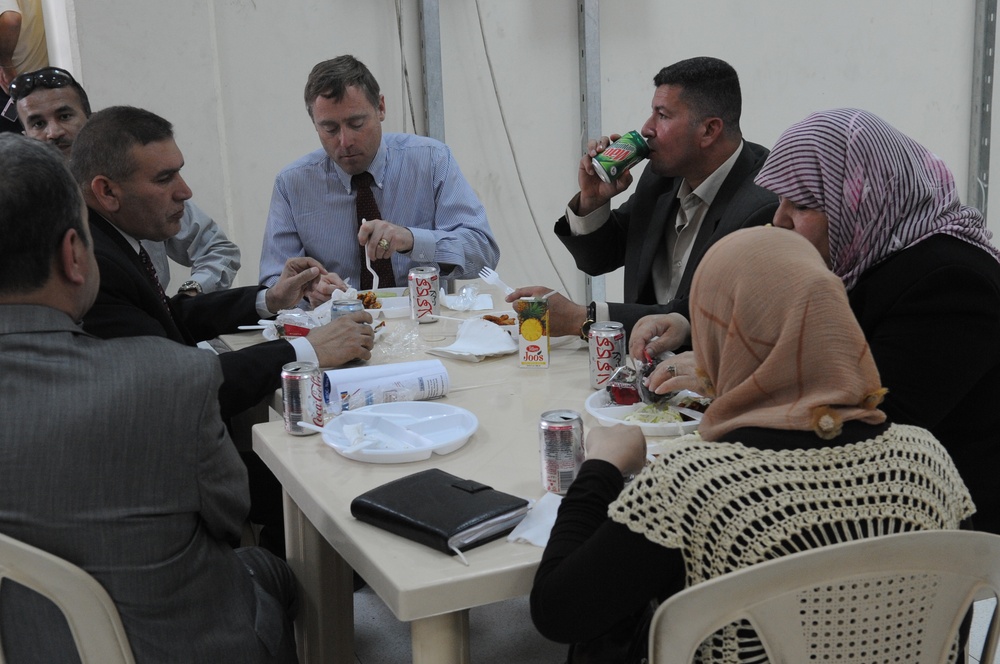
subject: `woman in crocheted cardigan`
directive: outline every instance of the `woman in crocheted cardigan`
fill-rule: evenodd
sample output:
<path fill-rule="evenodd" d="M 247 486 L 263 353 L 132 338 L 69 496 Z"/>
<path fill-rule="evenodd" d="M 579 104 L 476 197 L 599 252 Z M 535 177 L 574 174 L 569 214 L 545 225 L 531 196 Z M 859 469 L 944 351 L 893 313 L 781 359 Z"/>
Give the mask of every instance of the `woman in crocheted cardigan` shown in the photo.
<path fill-rule="evenodd" d="M 975 508 L 947 452 L 927 430 L 890 423 L 877 407 L 884 393 L 869 348 L 847 301 L 843 286 L 806 239 L 774 227 L 736 231 L 711 247 L 698 267 L 691 289 L 691 338 L 704 392 L 714 395 L 696 434 L 678 438 L 658 460 L 644 468 L 645 442 L 638 427 L 592 428 L 586 438 L 587 459 L 563 500 L 535 579 L 530 601 L 533 622 L 546 638 L 571 644 L 570 662 L 627 661 L 629 646 L 646 647 L 636 630 L 650 604 L 698 582 L 789 553 L 839 541 L 919 529 L 958 528 Z M 702 661 L 755 661 L 763 657 L 752 631 L 732 627 L 706 643 Z M 623 491 L 623 476 L 642 471 Z"/>
<path fill-rule="evenodd" d="M 782 197 L 773 225 L 795 230 L 811 241 L 847 288 L 850 304 L 869 343 L 888 394 L 882 408 L 892 420 L 928 428 L 950 452 L 977 505 L 973 528 L 1000 534 L 1000 491 L 996 490 L 996 468 L 1000 467 L 1000 407 L 1000 261 L 981 213 L 960 203 L 951 171 L 937 156 L 872 113 L 854 109 L 836 109 L 813 114 L 782 133 L 755 182 Z M 652 318 L 629 339 L 632 353 L 640 353 L 645 339 L 663 333 Z M 663 384 L 663 391 L 682 388 L 684 377 Z M 654 353 L 668 349 L 669 334 L 655 344 Z M 654 385 L 667 376 L 664 369 L 650 379 Z M 683 374 L 682 362 L 673 362 Z"/>

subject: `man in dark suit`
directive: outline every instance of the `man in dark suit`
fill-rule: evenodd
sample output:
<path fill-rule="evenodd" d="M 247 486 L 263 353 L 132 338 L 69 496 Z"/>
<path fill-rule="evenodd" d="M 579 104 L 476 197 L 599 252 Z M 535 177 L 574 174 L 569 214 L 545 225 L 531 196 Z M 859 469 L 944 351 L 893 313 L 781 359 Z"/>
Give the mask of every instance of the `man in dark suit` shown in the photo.
<path fill-rule="evenodd" d="M 102 277 L 97 300 L 82 322 L 87 331 L 104 338 L 145 335 L 160 336 L 188 345 L 226 333 L 296 305 L 326 271 L 311 258 L 289 258 L 279 281 L 269 289 L 253 286 L 197 295 L 165 297 L 147 255 L 145 263 L 139 240 L 161 241 L 178 232 L 185 202 L 193 195 L 180 174 L 184 159 L 173 138 L 172 125 L 164 119 L 143 109 L 119 106 L 95 112 L 76 137 L 70 164 L 88 206 L 96 254 Z M 369 359 L 374 340 L 370 315 L 359 311 L 309 331 L 307 337 L 274 341 L 219 355 L 224 379 L 219 395 L 223 418 L 227 419 L 252 407 L 279 387 L 282 365 L 297 360 L 317 361 L 323 367 L 338 366 L 355 359 Z M 280 525 L 280 487 L 245 442 L 237 441 L 251 470 L 252 522 Z M 269 548 L 281 553 L 280 527 L 270 533 Z M 184 391 L 181 383 L 171 392 Z"/>
<path fill-rule="evenodd" d="M 102 584 L 116 604 L 137 662 L 296 662 L 290 619 L 295 599 L 295 581 L 286 563 L 260 548 L 234 549 L 249 507 L 246 472 L 221 420 L 217 392 L 223 376 L 218 362 L 208 353 L 152 336 L 104 341 L 85 332 L 78 324 L 97 296 L 100 276 L 79 188 L 56 149 L 23 136 L 0 135 L 0 235 L 0 378 L 2 437 L 0 448 L 0 531 L 82 566 Z M 55 605 L 22 586 L 6 582 L 0 590 L 0 622 L 7 661 L 73 661 L 75 650 L 69 630 Z"/>
<path fill-rule="evenodd" d="M 568 204 L 565 216 L 555 224 L 555 233 L 574 257 L 578 268 L 590 275 L 604 274 L 625 266 L 624 303 L 591 302 L 589 306 L 579 305 L 558 294 L 549 297 L 551 335 L 585 335 L 590 323 L 603 320 L 624 322 L 627 332 L 644 315 L 686 310 L 687 295 L 695 268 L 709 246 L 722 236 L 738 228 L 770 222 L 778 203 L 776 197 L 752 182 L 769 152 L 763 147 L 743 140 L 740 128 L 741 94 L 738 76 L 731 66 L 716 58 L 700 57 L 679 62 L 661 70 L 654 78 L 655 89 L 651 115 L 640 130 L 650 150 L 649 161 L 631 198 L 617 210 L 611 210 L 610 199 L 629 188 L 633 178 L 628 171 L 609 184 L 598 177 L 591 160 L 611 143 L 615 135 L 592 141 L 578 168 L 580 191 Z M 550 292 L 551 288 L 529 287 L 516 290 L 507 300 Z"/>

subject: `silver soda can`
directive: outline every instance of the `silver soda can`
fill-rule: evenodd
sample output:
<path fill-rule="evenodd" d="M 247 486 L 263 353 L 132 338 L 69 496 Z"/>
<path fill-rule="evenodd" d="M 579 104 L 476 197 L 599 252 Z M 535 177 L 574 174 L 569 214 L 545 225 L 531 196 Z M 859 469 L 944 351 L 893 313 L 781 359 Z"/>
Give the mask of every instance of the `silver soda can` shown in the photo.
<path fill-rule="evenodd" d="M 575 478 L 584 459 L 583 438 L 583 424 L 580 414 L 571 410 L 551 410 L 543 413 L 540 418 L 539 431 L 542 487 L 549 492 L 564 495 Z"/>
<path fill-rule="evenodd" d="M 649 153 L 648 145 L 638 130 L 633 130 L 621 136 L 603 151 L 591 160 L 595 171 L 602 181 L 609 183 L 621 176 L 627 169 L 646 158 Z"/>
<path fill-rule="evenodd" d="M 436 317 L 440 311 L 439 299 L 440 289 L 439 269 L 435 266 L 418 266 L 410 269 L 408 275 L 408 281 L 411 315 L 411 319 L 416 320 L 420 323 L 432 323 L 437 321 Z"/>
<path fill-rule="evenodd" d="M 605 387 L 614 371 L 623 365 L 626 357 L 625 337 L 624 326 L 619 322 L 608 321 L 592 323 L 588 333 L 588 337 L 590 364 L 590 385 L 592 389 L 600 389 Z"/>
<path fill-rule="evenodd" d="M 332 320 L 347 313 L 362 311 L 364 310 L 364 305 L 362 301 L 357 299 L 342 299 L 331 302 L 331 320 Z"/>
<path fill-rule="evenodd" d="M 323 415 L 323 389 L 322 376 L 318 364 L 311 362 L 292 362 L 283 366 L 281 376 L 285 430 L 292 435 L 310 435 L 316 432 L 302 428 L 298 423 L 301 421 L 308 422 L 320 427 L 324 426 Z"/>

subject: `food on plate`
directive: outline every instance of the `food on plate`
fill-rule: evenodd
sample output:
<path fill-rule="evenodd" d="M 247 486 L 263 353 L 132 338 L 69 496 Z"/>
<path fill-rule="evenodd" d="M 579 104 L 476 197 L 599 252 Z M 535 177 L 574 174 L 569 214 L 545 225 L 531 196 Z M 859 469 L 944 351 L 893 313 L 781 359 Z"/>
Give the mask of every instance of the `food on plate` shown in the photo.
<path fill-rule="evenodd" d="M 712 401 L 710 397 L 706 397 L 689 394 L 672 401 L 673 405 L 680 408 L 684 408 L 704 413 Z"/>
<path fill-rule="evenodd" d="M 378 309 L 382 307 L 378 300 L 378 295 L 373 291 L 364 291 L 362 292 L 358 292 L 357 299 L 361 300 L 365 309 Z"/>
<path fill-rule="evenodd" d="M 623 421 L 627 423 L 646 423 L 653 424 L 677 422 L 693 419 L 684 415 L 665 402 L 658 402 L 660 403 L 648 404 L 638 408 L 623 418 Z"/>
<path fill-rule="evenodd" d="M 516 322 L 516 318 L 512 317 L 507 314 L 503 314 L 499 316 L 487 315 L 483 315 L 482 318 L 497 325 L 504 326 L 514 325 Z"/>

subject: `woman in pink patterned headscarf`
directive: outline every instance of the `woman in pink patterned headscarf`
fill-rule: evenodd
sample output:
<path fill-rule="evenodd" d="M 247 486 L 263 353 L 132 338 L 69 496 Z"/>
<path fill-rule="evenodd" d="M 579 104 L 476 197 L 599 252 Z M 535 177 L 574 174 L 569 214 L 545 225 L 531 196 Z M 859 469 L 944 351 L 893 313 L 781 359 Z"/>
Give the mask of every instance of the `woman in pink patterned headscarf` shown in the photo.
<path fill-rule="evenodd" d="M 837 109 L 813 114 L 784 131 L 755 181 L 780 196 L 780 203 L 773 225 L 793 230 L 809 239 L 846 287 L 851 307 L 865 334 L 888 394 L 882 407 L 892 421 L 925 426 L 949 449 L 978 506 L 974 526 L 1000 534 L 1000 492 L 995 490 L 995 470 L 1000 464 L 1000 261 L 981 213 L 959 202 L 951 172 L 937 156 L 878 117 L 860 109 Z"/>

